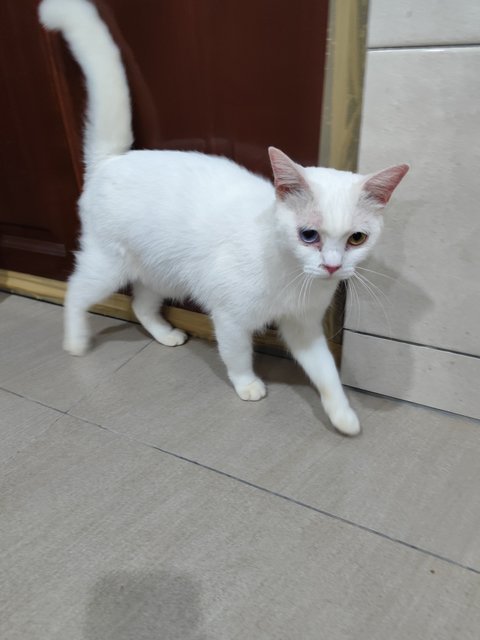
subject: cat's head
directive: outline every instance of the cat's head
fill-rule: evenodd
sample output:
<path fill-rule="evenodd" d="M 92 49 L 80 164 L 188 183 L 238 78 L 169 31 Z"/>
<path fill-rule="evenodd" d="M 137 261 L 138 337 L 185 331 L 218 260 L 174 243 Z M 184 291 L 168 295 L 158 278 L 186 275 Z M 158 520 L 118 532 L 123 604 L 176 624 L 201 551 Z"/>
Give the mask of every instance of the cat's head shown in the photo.
<path fill-rule="evenodd" d="M 313 167 L 305 168 L 295 163 L 280 150 L 270 147 L 269 152 L 274 178 L 277 202 L 276 207 L 277 219 L 283 241 L 295 254 L 306 274 L 321 278 L 346 279 L 353 275 L 356 265 L 366 258 L 380 235 L 383 224 L 382 211 L 395 189 L 409 169 L 409 165 L 401 164 L 367 176 L 331 169 Z"/>

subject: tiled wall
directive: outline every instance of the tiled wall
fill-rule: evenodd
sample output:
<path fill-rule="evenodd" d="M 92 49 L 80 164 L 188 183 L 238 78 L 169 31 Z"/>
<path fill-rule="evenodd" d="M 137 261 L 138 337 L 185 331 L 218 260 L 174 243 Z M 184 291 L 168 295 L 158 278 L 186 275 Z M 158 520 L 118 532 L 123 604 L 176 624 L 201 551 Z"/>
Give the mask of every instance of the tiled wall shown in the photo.
<path fill-rule="evenodd" d="M 480 3 L 476 0 L 370 0 L 367 64 L 359 163 L 359 170 L 364 174 L 398 162 L 410 162 L 411 169 L 386 212 L 384 236 L 373 258 L 364 266 L 373 271 L 362 271 L 374 283 L 372 295 L 356 283 L 358 296 L 349 295 L 342 367 L 344 382 L 353 386 L 480 418 Z"/>

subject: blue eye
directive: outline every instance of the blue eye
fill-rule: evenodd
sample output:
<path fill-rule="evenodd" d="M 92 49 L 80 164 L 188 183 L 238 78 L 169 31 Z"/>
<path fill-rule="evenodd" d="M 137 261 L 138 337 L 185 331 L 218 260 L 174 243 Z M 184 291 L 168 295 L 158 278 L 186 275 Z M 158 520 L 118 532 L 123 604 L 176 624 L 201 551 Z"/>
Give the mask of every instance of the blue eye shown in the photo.
<path fill-rule="evenodd" d="M 319 233 L 315 230 L 311 229 L 301 229 L 299 232 L 299 236 L 302 241 L 308 244 L 312 244 L 318 242 L 320 239 Z"/>

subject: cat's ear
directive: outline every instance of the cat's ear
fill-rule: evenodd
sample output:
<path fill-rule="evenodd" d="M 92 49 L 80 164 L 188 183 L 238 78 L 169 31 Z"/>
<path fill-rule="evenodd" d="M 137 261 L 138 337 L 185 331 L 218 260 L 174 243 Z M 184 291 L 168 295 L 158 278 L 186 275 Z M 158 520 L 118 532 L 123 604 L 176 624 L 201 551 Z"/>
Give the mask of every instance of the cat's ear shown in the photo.
<path fill-rule="evenodd" d="M 274 178 L 274 184 L 277 195 L 279 199 L 284 200 L 289 196 L 304 196 L 309 193 L 309 187 L 303 175 L 303 169 L 289 158 L 285 153 L 274 147 L 269 147 L 268 151 Z"/>
<path fill-rule="evenodd" d="M 391 198 L 393 192 L 408 171 L 410 166 L 407 164 L 400 164 L 388 168 L 367 177 L 362 189 L 369 200 L 373 200 L 378 205 L 385 206 Z"/>

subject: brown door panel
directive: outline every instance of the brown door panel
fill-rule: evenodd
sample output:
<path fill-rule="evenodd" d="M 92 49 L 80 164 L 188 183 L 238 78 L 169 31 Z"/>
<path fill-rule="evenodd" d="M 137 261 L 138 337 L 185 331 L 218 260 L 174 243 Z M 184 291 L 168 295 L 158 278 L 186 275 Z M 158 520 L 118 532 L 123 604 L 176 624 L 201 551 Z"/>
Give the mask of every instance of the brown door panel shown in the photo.
<path fill-rule="evenodd" d="M 75 213 L 78 185 L 74 175 L 57 96 L 55 92 L 49 67 L 48 53 L 36 14 L 36 3 L 31 0 L 4 0 L 0 5 L 0 115 L 3 129 L 2 144 L 0 148 L 1 170 L 0 227 L 0 268 L 25 271 L 40 275 L 63 278 L 71 267 L 71 256 L 77 228 Z"/>
<path fill-rule="evenodd" d="M 271 177 L 266 147 L 273 145 L 283 149 L 301 163 L 314 166 L 318 160 L 327 24 L 328 0 L 162 0 L 142 0 L 140 13 L 132 21 L 130 0 L 103 0 L 101 5 L 107 4 L 130 50 L 126 57 L 126 65 L 130 74 L 134 104 L 138 109 L 156 115 L 149 132 L 136 123 L 136 147 L 193 149 L 226 155 L 252 170 Z M 142 80 L 134 79 L 137 74 L 129 64 L 133 51 L 136 69 L 141 69 Z M 136 90 L 143 83 L 140 96 Z"/>

